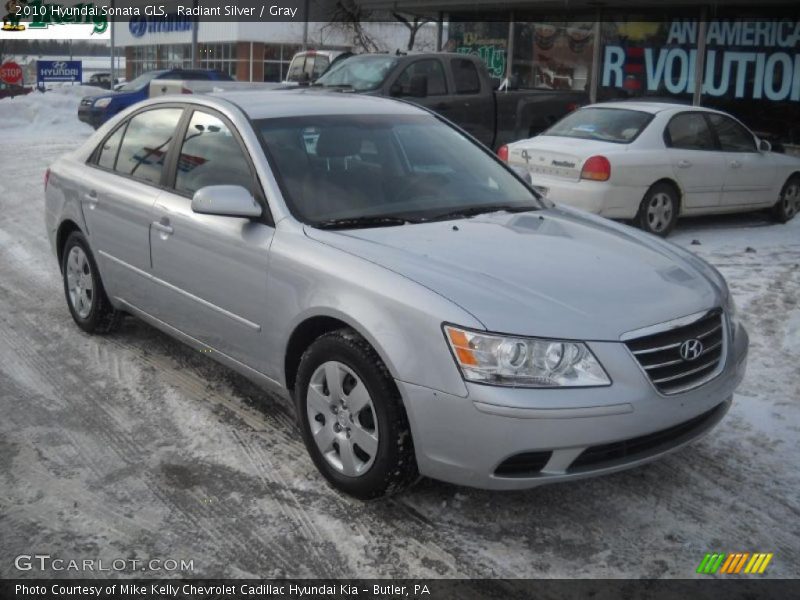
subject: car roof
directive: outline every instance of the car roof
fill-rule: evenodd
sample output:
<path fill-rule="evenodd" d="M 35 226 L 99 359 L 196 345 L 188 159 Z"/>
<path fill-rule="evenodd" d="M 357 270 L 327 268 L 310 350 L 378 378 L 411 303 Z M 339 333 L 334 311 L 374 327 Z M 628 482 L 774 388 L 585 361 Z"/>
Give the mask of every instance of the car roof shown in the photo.
<path fill-rule="evenodd" d="M 252 119 L 274 118 L 313 115 L 389 114 L 418 115 L 428 114 L 425 110 L 405 102 L 378 97 L 342 92 L 316 90 L 311 88 L 285 90 L 250 90 L 214 92 L 208 96 L 219 98 L 235 104 Z"/>
<path fill-rule="evenodd" d="M 703 107 L 677 102 L 650 101 L 644 100 L 627 100 L 623 101 L 615 101 L 592 104 L 584 108 L 606 108 L 625 109 L 650 113 L 655 114 L 665 111 L 679 111 L 692 110 L 708 112 L 719 112 Z"/>

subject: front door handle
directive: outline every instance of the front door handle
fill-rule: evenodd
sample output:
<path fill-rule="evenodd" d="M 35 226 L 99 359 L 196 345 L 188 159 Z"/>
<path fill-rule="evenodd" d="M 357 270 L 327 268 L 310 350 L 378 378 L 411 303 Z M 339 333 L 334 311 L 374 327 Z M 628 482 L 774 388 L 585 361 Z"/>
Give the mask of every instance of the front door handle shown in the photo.
<path fill-rule="evenodd" d="M 96 208 L 98 200 L 97 194 L 95 190 L 91 190 L 84 195 L 85 199 L 88 203 L 90 211 Z"/>
<path fill-rule="evenodd" d="M 171 235 L 174 231 L 173 227 L 168 224 L 169 223 L 165 223 L 158 221 L 152 223 L 153 228 L 159 231 L 166 236 L 167 235 Z"/>
<path fill-rule="evenodd" d="M 732 160 L 730 163 L 731 168 L 732 168 L 736 169 L 741 168 L 742 164 L 740 161 L 736 160 Z"/>
<path fill-rule="evenodd" d="M 677 166 L 680 168 L 687 168 L 692 166 L 692 165 L 691 161 L 684 159 L 678 161 Z"/>

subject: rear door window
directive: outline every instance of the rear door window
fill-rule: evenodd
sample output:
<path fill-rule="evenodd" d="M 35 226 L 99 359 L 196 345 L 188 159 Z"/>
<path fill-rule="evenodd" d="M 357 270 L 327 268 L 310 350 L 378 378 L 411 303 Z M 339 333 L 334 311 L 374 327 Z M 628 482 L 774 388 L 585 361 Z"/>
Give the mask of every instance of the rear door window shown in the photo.
<path fill-rule="evenodd" d="M 690 112 L 677 115 L 670 120 L 665 132 L 665 142 L 669 147 L 677 149 L 700 150 L 715 150 L 716 146 L 713 134 L 704 115 L 698 112 Z"/>
<path fill-rule="evenodd" d="M 103 168 L 114 170 L 117 155 L 122 137 L 125 130 L 125 125 L 121 125 L 116 131 L 106 138 L 98 149 L 97 160 L 97 165 Z"/>
<path fill-rule="evenodd" d="M 160 108 L 140 113 L 131 118 L 121 144 L 115 167 L 117 172 L 154 185 L 159 184 L 166 156 L 177 126 L 183 112 L 182 108 Z"/>

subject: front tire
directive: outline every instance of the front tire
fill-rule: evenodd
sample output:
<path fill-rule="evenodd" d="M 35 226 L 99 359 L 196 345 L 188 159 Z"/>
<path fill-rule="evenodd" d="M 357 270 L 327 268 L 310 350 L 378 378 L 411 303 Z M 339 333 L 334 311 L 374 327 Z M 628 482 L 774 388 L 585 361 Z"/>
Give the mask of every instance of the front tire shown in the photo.
<path fill-rule="evenodd" d="M 780 223 L 785 223 L 791 220 L 800 210 L 800 177 L 795 175 L 790 178 L 783 187 L 779 200 L 772 209 L 773 218 Z"/>
<path fill-rule="evenodd" d="M 365 500 L 400 492 L 417 480 L 418 474 L 409 424 L 399 393 L 387 369 L 373 348 L 353 330 L 343 329 L 322 335 L 310 346 L 301 359 L 294 392 L 297 415 L 306 447 L 319 471 L 333 487 L 349 495 Z"/>
<path fill-rule="evenodd" d="M 636 224 L 643 230 L 661 237 L 666 237 L 673 229 L 677 221 L 679 209 L 679 200 L 678 195 L 674 187 L 666 183 L 657 183 L 649 189 L 641 203 L 636 219 Z"/>
<path fill-rule="evenodd" d="M 65 243 L 62 255 L 62 272 L 64 289 L 68 307 L 74 321 L 81 329 L 90 334 L 111 332 L 118 327 L 123 314 L 112 307 L 105 292 L 95 260 L 84 235 L 78 231 L 71 233 Z"/>

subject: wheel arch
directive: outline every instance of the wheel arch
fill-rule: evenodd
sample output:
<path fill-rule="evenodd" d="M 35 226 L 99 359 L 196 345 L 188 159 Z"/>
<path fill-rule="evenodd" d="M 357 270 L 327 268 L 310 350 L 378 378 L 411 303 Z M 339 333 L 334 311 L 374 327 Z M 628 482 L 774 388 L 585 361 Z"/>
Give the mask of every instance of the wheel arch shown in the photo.
<path fill-rule="evenodd" d="M 71 233 L 77 231 L 82 233 L 80 226 L 71 219 L 66 219 L 59 225 L 56 236 L 56 249 L 59 269 L 62 270 L 63 253 L 66 242 Z"/>
<path fill-rule="evenodd" d="M 324 334 L 340 329 L 349 328 L 353 330 L 370 344 L 393 377 L 395 376 L 395 371 L 385 352 L 373 337 L 349 316 L 336 312 L 325 311 L 314 314 L 304 315 L 292 329 L 284 348 L 284 380 L 287 392 L 293 396 L 296 377 L 302 356 L 314 341 Z"/>
<path fill-rule="evenodd" d="M 799 179 L 800 181 L 800 170 L 795 170 L 789 174 L 784 182 L 784 186 L 790 181 L 793 179 Z"/>
<path fill-rule="evenodd" d="M 677 194 L 678 206 L 678 216 L 682 212 L 684 196 L 683 191 L 678 182 L 673 178 L 665 176 L 653 182 L 647 189 L 645 196 L 656 186 L 660 184 L 664 184 L 673 188 Z M 642 201 L 645 200 L 643 196 Z"/>

